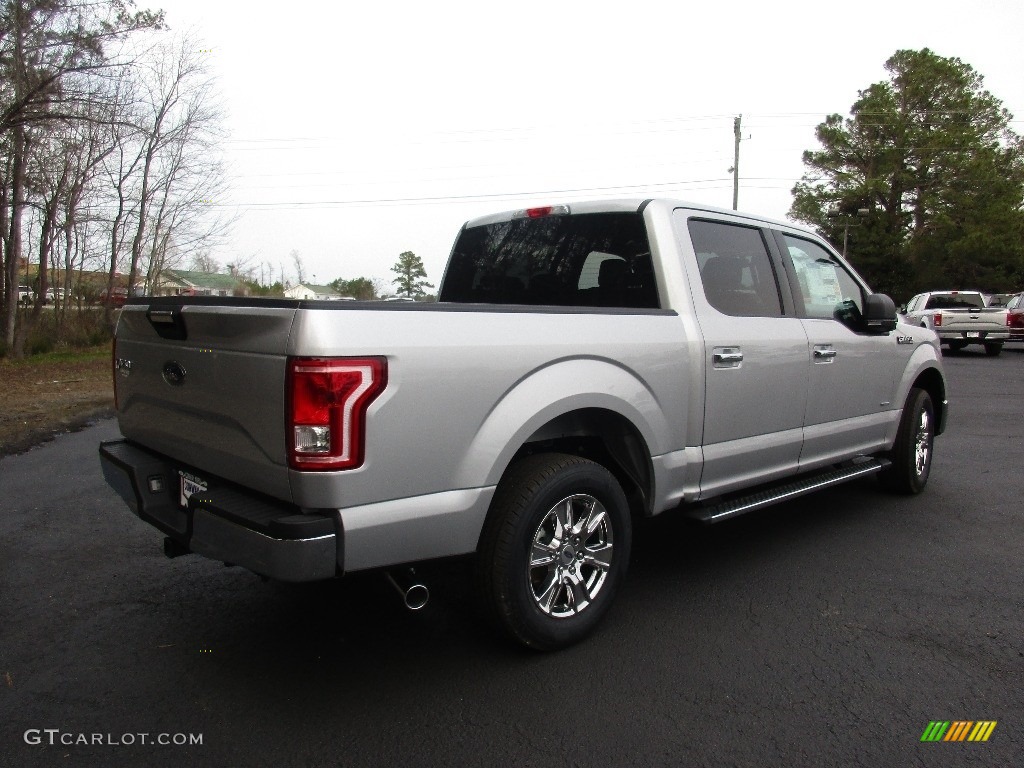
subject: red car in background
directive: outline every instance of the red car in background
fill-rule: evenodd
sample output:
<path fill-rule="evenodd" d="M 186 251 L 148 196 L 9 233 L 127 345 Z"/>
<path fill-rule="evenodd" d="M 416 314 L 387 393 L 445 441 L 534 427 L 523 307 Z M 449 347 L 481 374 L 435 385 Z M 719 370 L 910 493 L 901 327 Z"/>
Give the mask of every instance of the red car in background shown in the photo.
<path fill-rule="evenodd" d="M 1006 303 L 1006 307 L 1008 311 L 1007 324 L 1009 328 L 1010 335 L 1008 341 L 1012 342 L 1017 341 L 1024 341 L 1024 291 L 1011 297 Z"/>
<path fill-rule="evenodd" d="M 109 304 L 113 307 L 118 308 L 123 307 L 128 297 L 128 293 L 127 289 L 121 288 L 114 288 L 111 293 Z M 107 304 L 107 292 L 105 289 L 100 295 L 98 300 L 100 304 Z"/>

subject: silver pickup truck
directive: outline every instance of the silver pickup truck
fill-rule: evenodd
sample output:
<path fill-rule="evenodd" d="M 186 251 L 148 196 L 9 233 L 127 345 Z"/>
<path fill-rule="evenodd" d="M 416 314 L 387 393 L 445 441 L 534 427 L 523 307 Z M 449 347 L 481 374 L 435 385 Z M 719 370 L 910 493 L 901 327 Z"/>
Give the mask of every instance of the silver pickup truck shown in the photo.
<path fill-rule="evenodd" d="M 983 345 L 987 356 L 999 356 L 1004 343 L 1009 340 L 1010 332 L 1007 307 L 1003 306 L 987 306 L 982 293 L 976 291 L 940 291 L 918 294 L 908 302 L 905 311 L 905 322 L 934 330 L 941 342 L 957 352 L 972 344 Z"/>
<path fill-rule="evenodd" d="M 492 215 L 466 223 L 454 245 L 436 303 L 335 302 L 170 297 L 130 299 L 119 318 L 113 360 L 119 426 L 124 438 L 99 447 L 104 474 L 135 514 L 161 531 L 168 556 L 193 552 L 286 581 L 322 580 L 372 568 L 400 577 L 413 562 L 474 553 L 481 597 L 498 630 L 531 647 L 552 650 L 582 639 L 604 615 L 622 581 L 630 555 L 631 519 L 673 511 L 711 523 L 874 472 L 895 492 L 919 493 L 929 477 L 934 437 L 946 424 L 946 385 L 935 333 L 898 322 L 892 299 L 872 292 L 825 241 L 790 224 L 668 200 L 560 204 Z M 410 582 L 409 601 L 423 603 L 423 586 Z"/>

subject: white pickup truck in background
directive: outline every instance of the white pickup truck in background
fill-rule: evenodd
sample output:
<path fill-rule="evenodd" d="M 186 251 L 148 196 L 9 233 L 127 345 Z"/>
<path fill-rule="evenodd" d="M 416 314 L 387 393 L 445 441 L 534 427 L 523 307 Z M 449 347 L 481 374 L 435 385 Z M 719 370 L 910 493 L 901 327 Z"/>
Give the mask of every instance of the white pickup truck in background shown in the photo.
<path fill-rule="evenodd" d="M 907 303 L 905 313 L 906 322 L 933 330 L 938 334 L 941 343 L 947 345 L 953 350 L 959 351 L 971 344 L 983 345 L 987 355 L 996 356 L 1000 354 L 1003 344 L 1011 337 L 1006 306 L 987 306 L 983 294 L 977 291 L 938 291 L 918 294 Z"/>
<path fill-rule="evenodd" d="M 633 519 L 672 511 L 711 523 L 872 473 L 893 491 L 917 494 L 929 477 L 934 438 L 946 424 L 946 387 L 937 338 L 930 330 L 898 323 L 892 299 L 873 292 L 821 237 L 787 223 L 665 199 L 555 205 L 492 215 L 469 221 L 458 234 L 436 303 L 141 297 L 129 299 L 120 316 L 114 345 L 115 395 L 122 439 L 100 445 L 103 473 L 135 514 L 162 532 L 168 556 L 196 553 L 286 581 L 328 579 L 370 569 L 386 569 L 398 581 L 412 562 L 474 554 L 481 599 L 498 630 L 531 648 L 556 649 L 583 638 L 605 614 L 627 570 Z M 422 605 L 425 587 L 409 581 L 406 604 Z"/>

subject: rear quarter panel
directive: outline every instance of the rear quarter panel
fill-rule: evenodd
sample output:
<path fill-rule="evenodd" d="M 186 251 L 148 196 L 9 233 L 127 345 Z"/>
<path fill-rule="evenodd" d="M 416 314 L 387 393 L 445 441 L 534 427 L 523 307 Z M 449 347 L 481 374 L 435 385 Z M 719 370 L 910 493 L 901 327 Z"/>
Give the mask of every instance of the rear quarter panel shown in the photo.
<path fill-rule="evenodd" d="M 357 470 L 335 473 L 291 473 L 295 502 L 310 507 L 345 507 L 496 484 L 509 461 L 528 436 L 550 419 L 577 408 L 606 408 L 627 417 L 642 434 L 652 455 L 681 448 L 689 394 L 679 372 L 684 368 L 680 317 L 665 311 L 585 311 L 437 305 L 403 311 L 307 311 L 297 317 L 291 352 L 306 355 L 371 355 L 387 352 L 389 387 L 368 409 L 365 464 Z"/>

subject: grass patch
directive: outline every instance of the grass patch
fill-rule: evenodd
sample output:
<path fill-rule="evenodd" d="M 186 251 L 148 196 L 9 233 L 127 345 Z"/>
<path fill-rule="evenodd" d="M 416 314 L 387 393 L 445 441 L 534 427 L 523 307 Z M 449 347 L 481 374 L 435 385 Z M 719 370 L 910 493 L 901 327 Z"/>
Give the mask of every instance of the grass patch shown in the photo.
<path fill-rule="evenodd" d="M 112 349 L 108 343 L 84 349 L 66 349 L 35 354 L 22 359 L 7 358 L 0 361 L 0 365 L 21 366 L 37 364 L 86 362 L 99 359 L 110 359 Z"/>
<path fill-rule="evenodd" d="M 0 360 L 0 377 L 4 390 L 3 399 L 4 407 L 0 409 L 0 456 L 21 451 L 63 431 L 77 428 L 94 418 L 112 413 L 113 389 L 109 345 L 82 350 L 67 349 L 19 360 Z"/>

